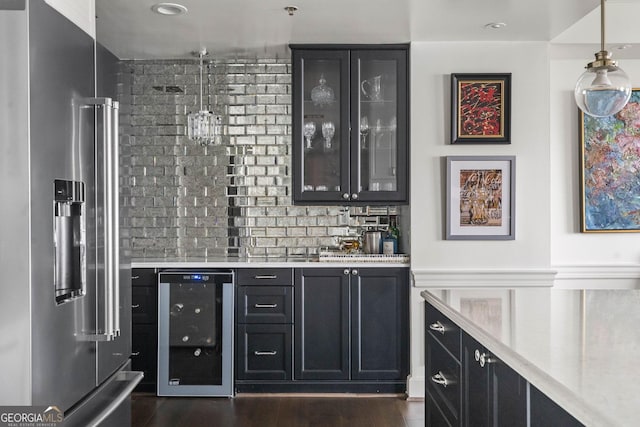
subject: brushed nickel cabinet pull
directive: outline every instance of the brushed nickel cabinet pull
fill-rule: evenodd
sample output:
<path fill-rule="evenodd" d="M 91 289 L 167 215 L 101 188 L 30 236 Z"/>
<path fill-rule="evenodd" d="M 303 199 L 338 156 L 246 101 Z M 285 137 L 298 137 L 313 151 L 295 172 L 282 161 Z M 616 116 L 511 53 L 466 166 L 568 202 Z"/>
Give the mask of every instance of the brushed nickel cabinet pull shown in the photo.
<path fill-rule="evenodd" d="M 434 374 L 431 378 L 432 382 L 443 386 L 446 388 L 450 383 L 450 382 L 444 375 L 440 370 L 438 373 Z"/>
<path fill-rule="evenodd" d="M 277 351 L 254 351 L 254 355 L 259 356 L 275 356 L 277 353 Z"/>
<path fill-rule="evenodd" d="M 277 275 L 257 275 L 253 277 L 258 280 L 265 279 L 277 279 Z"/>
<path fill-rule="evenodd" d="M 445 327 L 438 321 L 436 321 L 436 322 L 429 325 L 429 329 L 433 331 L 439 332 L 442 334 L 446 333 L 445 332 Z"/>
<path fill-rule="evenodd" d="M 254 307 L 257 308 L 276 308 L 277 306 L 277 304 L 254 304 Z"/>

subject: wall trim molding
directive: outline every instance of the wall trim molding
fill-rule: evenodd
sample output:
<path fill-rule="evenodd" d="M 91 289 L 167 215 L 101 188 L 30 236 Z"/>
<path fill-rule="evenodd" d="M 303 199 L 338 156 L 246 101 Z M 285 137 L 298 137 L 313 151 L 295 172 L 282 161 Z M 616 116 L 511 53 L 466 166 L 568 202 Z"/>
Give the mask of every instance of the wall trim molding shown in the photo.
<path fill-rule="evenodd" d="M 640 278 L 640 264 L 594 264 L 590 265 L 560 265 L 554 266 L 557 270 L 556 280 L 568 280 L 591 279 L 636 279 Z"/>
<path fill-rule="evenodd" d="M 551 268 L 529 269 L 446 269 L 412 268 L 412 273 L 415 287 L 434 288 L 473 287 L 549 287 L 553 286 L 557 271 Z"/>

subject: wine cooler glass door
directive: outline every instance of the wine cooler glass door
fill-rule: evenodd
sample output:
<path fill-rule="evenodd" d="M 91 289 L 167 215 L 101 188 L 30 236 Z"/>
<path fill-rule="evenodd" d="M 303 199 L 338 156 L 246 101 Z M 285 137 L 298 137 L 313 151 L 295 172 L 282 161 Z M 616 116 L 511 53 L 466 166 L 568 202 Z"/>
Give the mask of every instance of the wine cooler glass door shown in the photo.
<path fill-rule="evenodd" d="M 194 272 L 175 273 L 159 273 L 159 352 L 158 395 L 221 396 L 228 396 L 232 394 L 230 374 L 232 370 L 231 340 L 233 297 L 233 285 L 232 274 L 227 272 Z"/>

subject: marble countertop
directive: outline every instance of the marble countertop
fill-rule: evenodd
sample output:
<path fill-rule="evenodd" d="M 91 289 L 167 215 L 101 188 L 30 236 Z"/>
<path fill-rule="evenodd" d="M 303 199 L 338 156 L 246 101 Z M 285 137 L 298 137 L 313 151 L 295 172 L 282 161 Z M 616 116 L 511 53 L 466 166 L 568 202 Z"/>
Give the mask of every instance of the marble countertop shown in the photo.
<path fill-rule="evenodd" d="M 311 267 L 356 267 L 360 268 L 371 267 L 409 267 L 409 262 L 394 259 L 366 260 L 355 257 L 337 261 L 331 261 L 319 260 L 319 256 L 301 257 L 213 257 L 201 258 L 197 257 L 181 258 L 133 258 L 131 264 L 132 268 L 280 268 Z"/>
<path fill-rule="evenodd" d="M 437 308 L 490 351 L 586 426 L 637 426 L 640 420 L 640 290 L 563 290 L 547 288 L 527 289 L 432 290 L 421 292 L 423 298 Z"/>

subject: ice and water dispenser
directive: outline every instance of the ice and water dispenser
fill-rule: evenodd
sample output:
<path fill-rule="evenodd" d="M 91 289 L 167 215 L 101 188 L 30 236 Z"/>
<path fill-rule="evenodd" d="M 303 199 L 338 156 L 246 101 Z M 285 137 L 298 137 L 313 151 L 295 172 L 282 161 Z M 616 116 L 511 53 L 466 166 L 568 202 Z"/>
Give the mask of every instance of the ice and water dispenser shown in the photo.
<path fill-rule="evenodd" d="M 85 256 L 86 241 L 85 218 L 84 212 L 85 194 L 84 183 L 76 181 L 54 180 L 54 250 L 55 254 L 54 269 L 55 300 L 59 304 L 76 297 L 84 295 L 86 288 L 86 261 Z"/>

